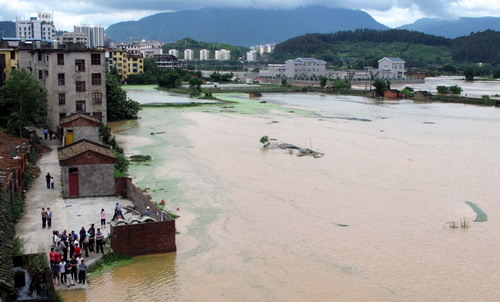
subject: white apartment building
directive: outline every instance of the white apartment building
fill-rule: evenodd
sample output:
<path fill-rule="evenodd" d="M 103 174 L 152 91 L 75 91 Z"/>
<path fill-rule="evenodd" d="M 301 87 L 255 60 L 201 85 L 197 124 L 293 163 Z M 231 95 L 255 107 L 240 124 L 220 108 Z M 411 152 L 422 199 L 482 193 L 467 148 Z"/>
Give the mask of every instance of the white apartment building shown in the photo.
<path fill-rule="evenodd" d="M 379 65 L 378 66 L 379 71 L 376 75 L 377 78 L 386 79 L 406 79 L 405 70 L 405 61 L 399 58 L 389 57 L 384 57 L 378 61 Z"/>
<path fill-rule="evenodd" d="M 145 58 L 152 58 L 156 55 L 163 55 L 162 42 L 149 40 L 144 40 L 144 39 L 140 41 L 135 41 L 131 43 L 124 43 L 112 44 L 112 48 L 118 49 L 122 49 L 126 50 L 128 54 L 136 55 L 140 55 Z"/>
<path fill-rule="evenodd" d="M 50 129 L 56 131 L 61 119 L 73 113 L 87 112 L 106 123 L 107 118 L 106 103 L 105 66 L 104 51 L 90 50 L 83 45 L 75 44 L 62 45 L 58 43 L 37 42 L 33 44 L 20 44 L 18 49 L 19 53 L 19 66 L 29 71 L 47 91 L 48 95 L 47 102 L 47 117 Z"/>
<path fill-rule="evenodd" d="M 179 58 L 179 51 L 176 49 L 170 49 L 168 52 L 168 54 L 177 57 L 175 58 Z"/>
<path fill-rule="evenodd" d="M 258 53 L 257 50 L 250 50 L 250 51 L 246 53 L 246 61 L 251 62 L 257 61 L 258 57 Z"/>
<path fill-rule="evenodd" d="M 319 80 L 319 77 L 325 76 L 326 72 L 326 62 L 322 60 L 318 60 L 313 58 L 298 58 L 293 60 L 287 60 L 285 63 L 286 67 L 285 74 L 287 78 L 299 80 Z"/>
<path fill-rule="evenodd" d="M 53 15 L 50 13 L 38 13 L 36 17 L 32 17 L 28 20 L 16 20 L 16 37 L 19 38 L 33 39 L 50 40 L 54 39 L 55 33 L 55 27 L 53 19 Z"/>
<path fill-rule="evenodd" d="M 87 34 L 88 39 L 87 46 L 87 47 L 92 48 L 103 47 L 104 45 L 104 27 L 103 27 L 99 25 L 91 25 L 93 26 L 85 25 L 81 25 L 79 26 L 74 26 L 74 32 L 84 33 Z"/>
<path fill-rule="evenodd" d="M 259 72 L 259 76 L 267 78 L 284 78 L 286 77 L 285 73 L 286 69 L 286 65 L 284 64 L 268 64 L 268 69 L 261 69 Z"/>
<path fill-rule="evenodd" d="M 216 50 L 215 53 L 215 60 L 223 61 L 231 59 L 230 58 L 230 51 L 228 50 L 222 49 L 220 50 Z"/>
<path fill-rule="evenodd" d="M 72 32 L 66 32 L 61 35 L 55 36 L 55 39 L 61 43 L 72 43 L 85 45 L 87 48 L 88 42 L 88 37 L 86 33 Z"/>
<path fill-rule="evenodd" d="M 184 50 L 184 60 L 194 60 L 194 51 L 191 49 L 188 49 Z"/>
<path fill-rule="evenodd" d="M 209 53 L 210 53 L 208 49 L 203 49 L 201 50 L 200 51 L 200 60 L 209 60 Z"/>

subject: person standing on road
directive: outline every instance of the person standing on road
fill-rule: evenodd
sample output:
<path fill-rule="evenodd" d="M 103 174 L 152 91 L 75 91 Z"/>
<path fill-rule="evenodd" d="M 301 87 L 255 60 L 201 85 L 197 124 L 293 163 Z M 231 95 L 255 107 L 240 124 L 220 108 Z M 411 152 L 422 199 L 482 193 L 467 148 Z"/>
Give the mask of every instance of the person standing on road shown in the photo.
<path fill-rule="evenodd" d="M 42 207 L 41 215 L 42 221 L 42 228 L 45 229 L 46 225 L 47 216 L 47 212 L 44 207 L 43 209 Z"/>
<path fill-rule="evenodd" d="M 95 229 L 94 224 L 91 224 L 91 226 L 87 231 L 88 236 L 89 240 L 88 244 L 89 252 L 94 252 L 95 242 Z"/>
<path fill-rule="evenodd" d="M 101 222 L 101 228 L 105 228 L 106 220 L 106 214 L 104 209 L 102 209 L 100 214 Z"/>
<path fill-rule="evenodd" d="M 47 140 L 49 133 L 49 131 L 46 127 L 43 131 L 44 136 L 45 140 Z"/>
<path fill-rule="evenodd" d="M 65 270 L 66 262 L 63 258 L 62 261 L 58 264 L 60 269 L 60 279 L 61 285 L 65 284 L 66 282 L 66 272 Z"/>
<path fill-rule="evenodd" d="M 78 266 L 79 278 L 79 284 L 81 284 L 85 285 L 86 275 L 87 270 L 87 266 L 84 261 L 83 258 Z"/>
<path fill-rule="evenodd" d="M 47 173 L 46 178 L 46 183 L 47 189 L 50 189 L 50 181 L 51 177 L 50 173 Z"/>
<path fill-rule="evenodd" d="M 96 253 L 99 253 L 99 248 L 104 255 L 103 244 L 103 234 L 100 229 L 101 228 L 97 228 L 97 231 L 95 235 L 96 241 Z"/>
<path fill-rule="evenodd" d="M 84 227 L 82 226 L 81 230 L 79 232 L 79 237 L 80 247 L 84 248 L 83 247 L 83 242 L 85 241 L 86 235 L 86 231 Z"/>
<path fill-rule="evenodd" d="M 72 284 L 70 285 L 74 285 L 74 283 L 77 279 L 77 270 L 78 260 L 75 259 L 77 258 L 73 255 L 72 259 L 70 260 L 71 270 Z"/>
<path fill-rule="evenodd" d="M 51 175 L 50 182 L 50 188 L 53 189 L 54 189 L 55 181 L 53 177 Z"/>
<path fill-rule="evenodd" d="M 49 230 L 51 228 L 51 224 L 53 215 L 51 210 L 49 206 L 47 209 L 47 225 Z"/>

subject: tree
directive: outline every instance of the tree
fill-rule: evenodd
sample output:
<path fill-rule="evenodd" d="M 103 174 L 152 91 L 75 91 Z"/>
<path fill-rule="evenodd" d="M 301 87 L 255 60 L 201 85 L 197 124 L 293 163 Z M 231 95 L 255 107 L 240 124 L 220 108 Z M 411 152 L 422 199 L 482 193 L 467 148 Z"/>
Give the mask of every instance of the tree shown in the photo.
<path fill-rule="evenodd" d="M 114 66 L 109 73 L 113 76 L 114 76 L 117 81 L 119 82 L 121 81 L 121 77 L 116 66 Z"/>
<path fill-rule="evenodd" d="M 203 80 L 197 77 L 192 77 L 190 81 L 189 80 L 190 86 L 190 88 L 199 93 L 201 93 L 201 85 L 203 84 Z"/>
<path fill-rule="evenodd" d="M 281 83 L 282 86 L 284 87 L 288 87 L 288 83 L 287 78 L 282 78 Z"/>
<path fill-rule="evenodd" d="M 4 86 L 0 88 L 0 122 L 8 131 L 17 135 L 23 137 L 25 131 L 25 127 L 36 125 L 40 125 L 46 122 L 46 109 L 47 93 L 27 70 L 12 70 L 11 78 L 7 80 Z"/>
<path fill-rule="evenodd" d="M 170 71 L 163 73 L 160 77 L 158 81 L 158 83 L 161 87 L 170 88 L 175 88 L 180 86 L 182 82 L 179 73 L 175 70 L 170 70 Z"/>
<path fill-rule="evenodd" d="M 474 67 L 469 65 L 464 70 L 464 74 L 465 78 L 467 81 L 471 81 L 473 80 L 476 73 L 476 71 Z"/>
<path fill-rule="evenodd" d="M 374 83 L 372 84 L 375 88 L 378 97 L 379 96 L 383 96 L 385 91 L 390 89 L 390 83 L 389 81 L 385 81 L 382 79 L 376 79 Z"/>
<path fill-rule="evenodd" d="M 221 76 L 222 75 L 218 72 L 214 71 L 210 76 L 210 80 L 213 82 L 220 82 Z"/>
<path fill-rule="evenodd" d="M 324 88 L 325 87 L 328 80 L 325 76 L 320 76 L 320 78 L 319 79 L 321 88 Z"/>
<path fill-rule="evenodd" d="M 448 94 L 449 92 L 449 87 L 447 86 L 438 86 L 436 87 L 438 94 Z"/>
<path fill-rule="evenodd" d="M 127 98 L 126 92 L 121 87 L 119 83 L 114 76 L 108 73 L 106 76 L 106 85 L 107 107 L 107 115 L 108 121 L 115 121 L 127 119 L 134 119 L 138 118 L 138 112 L 141 108 L 139 103 Z"/>

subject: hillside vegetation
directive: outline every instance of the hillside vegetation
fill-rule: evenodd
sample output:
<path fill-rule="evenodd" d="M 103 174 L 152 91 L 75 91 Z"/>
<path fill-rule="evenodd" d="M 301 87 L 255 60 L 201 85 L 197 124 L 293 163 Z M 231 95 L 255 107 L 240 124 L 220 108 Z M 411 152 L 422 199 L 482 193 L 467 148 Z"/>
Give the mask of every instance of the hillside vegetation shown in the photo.
<path fill-rule="evenodd" d="M 283 62 L 288 59 L 298 57 L 312 57 L 324 60 L 334 65 L 341 65 L 347 62 L 352 64 L 358 62 L 360 66 L 365 65 L 373 65 L 379 59 L 383 57 L 400 57 L 404 59 L 409 67 L 425 67 L 431 64 L 437 64 L 483 62 L 495 65 L 500 63 L 500 33 L 490 30 L 479 33 L 473 33 L 468 36 L 452 39 L 404 30 L 389 30 L 383 31 L 364 29 L 363 30 L 345 31 L 329 34 L 309 34 L 293 38 L 277 45 L 275 51 L 270 58 L 272 62 Z"/>

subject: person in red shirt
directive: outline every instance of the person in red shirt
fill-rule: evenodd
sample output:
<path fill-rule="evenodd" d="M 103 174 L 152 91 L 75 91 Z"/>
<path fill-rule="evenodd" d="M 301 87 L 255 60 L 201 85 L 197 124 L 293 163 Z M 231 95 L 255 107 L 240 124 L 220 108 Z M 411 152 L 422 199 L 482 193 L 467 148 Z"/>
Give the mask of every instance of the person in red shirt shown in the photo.
<path fill-rule="evenodd" d="M 57 265 L 61 262 L 62 258 L 62 255 L 58 252 L 56 250 L 54 258 L 55 264 L 56 265 Z"/>
<path fill-rule="evenodd" d="M 75 242 L 74 252 L 74 256 L 77 257 L 81 256 L 81 249 L 78 243 L 79 242 Z"/>
<path fill-rule="evenodd" d="M 56 253 L 54 249 L 55 248 L 51 248 L 51 250 L 49 254 L 50 265 L 52 269 L 53 265 L 54 267 L 55 261 L 55 257 Z"/>

